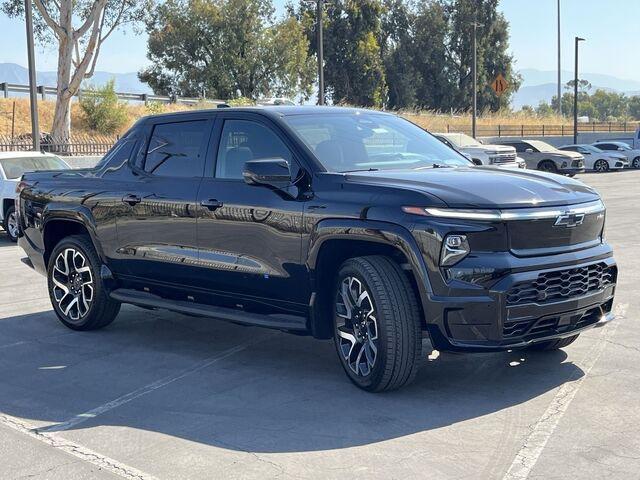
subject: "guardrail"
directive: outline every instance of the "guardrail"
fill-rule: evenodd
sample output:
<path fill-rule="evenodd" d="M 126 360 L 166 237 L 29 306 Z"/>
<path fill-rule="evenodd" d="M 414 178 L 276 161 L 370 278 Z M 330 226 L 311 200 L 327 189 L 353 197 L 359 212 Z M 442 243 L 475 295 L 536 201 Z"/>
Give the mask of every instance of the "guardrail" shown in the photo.
<path fill-rule="evenodd" d="M 120 100 L 144 102 L 146 104 L 155 102 L 160 103 L 178 103 L 190 105 L 196 105 L 203 102 L 216 105 L 226 103 L 222 100 L 189 97 L 167 96 L 157 95 L 153 94 L 139 93 L 115 92 Z M 4 98 L 9 98 L 9 93 L 20 93 L 29 94 L 29 85 L 6 83 L 0 83 L 0 90 Z M 56 87 L 44 86 L 37 86 L 37 91 L 42 100 L 46 100 L 48 95 L 54 97 L 58 94 Z M 80 89 L 77 96 L 80 97 L 85 94 L 90 94 L 95 92 L 87 89 Z"/>
<path fill-rule="evenodd" d="M 477 136 L 484 137 L 523 137 L 532 136 L 536 137 L 555 136 L 569 136 L 573 135 L 573 125 L 524 125 L 494 125 L 488 126 L 478 125 L 476 129 Z M 640 122 L 590 122 L 588 123 L 578 123 L 578 133 L 634 133 L 640 124 Z M 447 133 L 463 133 L 471 135 L 472 131 L 471 126 L 463 126 L 447 125 Z"/>

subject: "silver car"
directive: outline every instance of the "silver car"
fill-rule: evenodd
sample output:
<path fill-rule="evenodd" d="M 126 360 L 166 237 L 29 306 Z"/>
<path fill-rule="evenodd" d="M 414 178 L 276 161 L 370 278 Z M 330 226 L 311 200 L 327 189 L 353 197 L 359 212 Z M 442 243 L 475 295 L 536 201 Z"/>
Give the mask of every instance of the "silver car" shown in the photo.
<path fill-rule="evenodd" d="M 560 150 L 545 142 L 537 140 L 517 140 L 513 141 L 506 141 L 501 143 L 515 148 L 518 155 L 526 162 L 527 168 L 571 176 L 581 173 L 585 171 L 583 155 L 576 152 L 566 151 Z"/>

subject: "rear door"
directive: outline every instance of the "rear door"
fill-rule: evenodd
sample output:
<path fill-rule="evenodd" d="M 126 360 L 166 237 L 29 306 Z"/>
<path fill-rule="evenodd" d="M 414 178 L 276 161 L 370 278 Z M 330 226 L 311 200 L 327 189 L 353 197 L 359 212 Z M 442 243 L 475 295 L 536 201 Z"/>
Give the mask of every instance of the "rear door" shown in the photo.
<path fill-rule="evenodd" d="M 132 281 L 157 286 L 191 285 L 192 281 L 191 271 L 197 263 L 198 257 L 196 236 L 197 194 L 203 175 L 213 120 L 205 115 L 161 117 L 147 127 L 146 145 L 135 165 L 136 181 L 131 183 L 131 191 L 124 191 L 122 199 L 123 209 L 117 220 L 118 254 L 124 260 L 122 264 L 125 275 Z"/>
<path fill-rule="evenodd" d="M 275 123 L 262 115 L 245 112 L 227 112 L 218 114 L 212 147 L 217 154 L 209 156 L 213 161 L 208 164 L 198 196 L 198 243 L 200 252 L 198 278 L 199 285 L 210 293 L 208 300 L 224 306 L 267 313 L 298 312 L 307 309 L 309 296 L 308 276 L 301 260 L 302 226 L 304 197 L 295 193 L 291 195 L 263 186 L 248 185 L 242 178 L 244 163 L 249 160 L 281 158 L 288 162 L 294 179 L 302 172 L 295 146 Z"/>

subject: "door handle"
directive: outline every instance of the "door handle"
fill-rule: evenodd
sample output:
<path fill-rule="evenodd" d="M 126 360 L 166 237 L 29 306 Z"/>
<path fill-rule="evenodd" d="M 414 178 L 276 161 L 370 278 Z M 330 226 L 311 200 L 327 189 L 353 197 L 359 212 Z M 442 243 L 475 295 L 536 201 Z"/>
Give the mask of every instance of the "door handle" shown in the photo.
<path fill-rule="evenodd" d="M 223 203 L 215 199 L 208 199 L 206 200 L 202 200 L 200 204 L 204 207 L 211 211 L 213 211 L 223 206 Z"/>
<path fill-rule="evenodd" d="M 141 202 L 141 197 L 133 194 L 127 194 L 129 195 L 125 195 L 122 199 L 123 202 L 133 206 Z"/>

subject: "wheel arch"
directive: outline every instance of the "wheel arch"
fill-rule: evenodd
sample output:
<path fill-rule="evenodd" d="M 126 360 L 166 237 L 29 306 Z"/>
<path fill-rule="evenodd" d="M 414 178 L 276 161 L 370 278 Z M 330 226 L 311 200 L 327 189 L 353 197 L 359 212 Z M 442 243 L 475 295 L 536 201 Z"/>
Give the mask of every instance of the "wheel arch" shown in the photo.
<path fill-rule="evenodd" d="M 353 219 L 326 219 L 318 223 L 313 230 L 306 262 L 307 269 L 310 273 L 312 290 L 310 324 L 311 333 L 317 338 L 329 338 L 333 333 L 332 327 L 326 319 L 331 317 L 327 309 L 330 304 L 331 294 L 333 287 L 333 277 L 342 263 L 349 258 L 372 255 L 384 255 L 389 256 L 399 263 L 407 275 L 415 293 L 424 323 L 424 314 L 428 299 L 432 291 L 427 274 L 427 270 L 415 240 L 409 231 L 401 226 L 385 222 Z"/>
<path fill-rule="evenodd" d="M 94 248 L 103 264 L 105 260 L 96 232 L 95 222 L 91 213 L 87 208 L 83 207 L 72 210 L 62 209 L 52 204 L 48 204 L 43 212 L 42 235 L 42 240 L 45 265 L 48 265 L 49 257 L 55 247 L 62 239 L 72 235 L 88 235 Z"/>
<path fill-rule="evenodd" d="M 13 206 L 15 206 L 15 200 L 12 198 L 4 198 L 2 204 L 2 219 L 6 218 L 6 214 L 9 208 Z"/>

